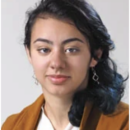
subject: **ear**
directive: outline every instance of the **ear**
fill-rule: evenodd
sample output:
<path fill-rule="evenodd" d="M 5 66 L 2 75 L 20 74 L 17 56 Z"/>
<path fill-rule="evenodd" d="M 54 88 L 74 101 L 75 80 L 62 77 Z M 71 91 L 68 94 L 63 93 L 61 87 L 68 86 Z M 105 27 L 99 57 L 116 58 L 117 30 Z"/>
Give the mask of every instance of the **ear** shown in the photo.
<path fill-rule="evenodd" d="M 90 66 L 91 68 L 96 66 L 98 62 L 99 61 L 97 61 L 93 58 L 92 57 L 90 64 Z M 100 59 L 102 55 L 103 51 L 100 49 L 99 49 L 95 52 L 97 56 L 99 59 Z"/>
<path fill-rule="evenodd" d="M 27 46 L 25 48 L 28 59 L 30 63 L 31 64 L 32 64 L 31 53 Z"/>

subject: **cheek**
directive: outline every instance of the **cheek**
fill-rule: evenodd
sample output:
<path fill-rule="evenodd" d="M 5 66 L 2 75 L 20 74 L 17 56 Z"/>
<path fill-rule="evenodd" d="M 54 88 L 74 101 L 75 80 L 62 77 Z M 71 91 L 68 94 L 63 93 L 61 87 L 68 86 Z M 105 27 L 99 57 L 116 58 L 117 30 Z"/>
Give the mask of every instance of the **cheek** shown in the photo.
<path fill-rule="evenodd" d="M 41 57 L 35 54 L 32 56 L 32 65 L 35 72 L 36 73 L 42 72 L 41 73 L 46 70 L 46 69 L 48 65 L 48 58 L 43 58 L 41 55 Z"/>
<path fill-rule="evenodd" d="M 73 71 L 74 69 L 76 73 L 85 74 L 86 74 L 87 71 L 89 67 L 90 61 L 90 54 L 85 54 L 87 55 L 82 55 L 78 57 L 74 58 L 76 59 L 71 59 L 70 62 L 72 64 L 71 68 Z"/>

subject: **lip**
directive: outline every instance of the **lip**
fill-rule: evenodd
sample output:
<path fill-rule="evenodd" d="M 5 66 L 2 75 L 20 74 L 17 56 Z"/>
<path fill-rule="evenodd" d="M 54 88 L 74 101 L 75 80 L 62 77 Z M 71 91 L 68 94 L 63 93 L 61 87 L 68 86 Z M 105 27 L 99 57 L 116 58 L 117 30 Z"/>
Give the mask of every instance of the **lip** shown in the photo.
<path fill-rule="evenodd" d="M 47 76 L 50 81 L 54 84 L 62 84 L 70 78 L 70 76 L 62 75 L 49 75 Z"/>

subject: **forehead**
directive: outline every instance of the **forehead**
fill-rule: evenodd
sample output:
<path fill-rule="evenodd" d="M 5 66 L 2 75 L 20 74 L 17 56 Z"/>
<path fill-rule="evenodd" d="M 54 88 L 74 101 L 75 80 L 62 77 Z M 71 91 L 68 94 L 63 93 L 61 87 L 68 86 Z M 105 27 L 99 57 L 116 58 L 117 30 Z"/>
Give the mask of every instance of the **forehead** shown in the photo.
<path fill-rule="evenodd" d="M 60 20 L 55 18 L 49 17 L 40 17 L 38 18 L 37 18 L 34 25 L 32 29 L 31 38 L 31 39 L 41 37 L 48 38 L 52 40 L 61 40 L 65 39 L 69 37 L 78 37 L 83 39 L 81 40 L 86 40 L 84 36 L 81 33 L 76 27 L 73 23 L 72 21 L 68 20 Z"/>

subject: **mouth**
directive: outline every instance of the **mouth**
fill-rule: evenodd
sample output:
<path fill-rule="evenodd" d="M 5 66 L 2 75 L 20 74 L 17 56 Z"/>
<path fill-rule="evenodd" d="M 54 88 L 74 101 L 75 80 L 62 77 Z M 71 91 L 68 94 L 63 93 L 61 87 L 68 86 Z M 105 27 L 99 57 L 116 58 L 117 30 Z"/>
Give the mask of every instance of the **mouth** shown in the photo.
<path fill-rule="evenodd" d="M 56 85 L 61 84 L 62 84 L 67 81 L 70 77 L 71 76 L 61 75 L 49 75 L 47 76 L 50 81 L 54 84 L 58 84 Z"/>

